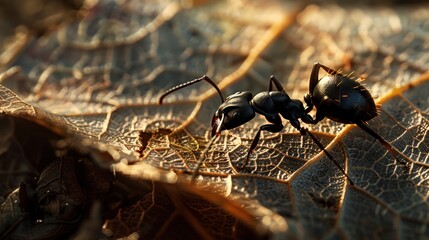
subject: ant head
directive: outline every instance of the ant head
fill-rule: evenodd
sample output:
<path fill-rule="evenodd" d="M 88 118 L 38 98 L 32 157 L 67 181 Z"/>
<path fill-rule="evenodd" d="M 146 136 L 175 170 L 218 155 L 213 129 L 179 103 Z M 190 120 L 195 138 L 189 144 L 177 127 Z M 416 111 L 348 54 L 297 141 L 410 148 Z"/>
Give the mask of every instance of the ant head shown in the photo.
<path fill-rule="evenodd" d="M 252 98 L 253 95 L 249 92 L 238 92 L 226 98 L 224 103 L 222 103 L 214 115 L 212 119 L 212 136 L 219 133 L 224 130 L 228 129 L 232 129 L 241 125 L 249 121 L 255 117 L 255 113 L 249 102 Z"/>

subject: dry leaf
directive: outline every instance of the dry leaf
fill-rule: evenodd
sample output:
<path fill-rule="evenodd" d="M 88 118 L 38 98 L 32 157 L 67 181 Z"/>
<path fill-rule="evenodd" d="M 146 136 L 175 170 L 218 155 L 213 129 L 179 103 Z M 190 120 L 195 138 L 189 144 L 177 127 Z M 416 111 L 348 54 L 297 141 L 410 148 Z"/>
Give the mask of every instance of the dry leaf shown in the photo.
<path fill-rule="evenodd" d="M 19 224 L 1 229 L 0 236 L 16 233 L 28 235 L 22 224 L 34 224 L 34 213 L 22 208 L 24 197 L 20 185 L 36 178 L 44 179 L 43 170 L 65 153 L 91 160 L 104 173 L 113 162 L 116 173 L 114 185 L 107 195 L 76 203 L 85 210 L 76 224 L 54 236 L 88 236 L 95 233 L 88 228 L 98 228 L 105 238 L 224 238 L 229 239 L 256 238 L 357 238 L 408 239 L 423 238 L 429 234 L 428 175 L 428 60 L 426 52 L 429 10 L 428 5 L 345 5 L 331 3 L 301 5 L 295 2 L 273 1 L 197 1 L 193 2 L 159 1 L 132 1 L 116 2 L 100 1 L 87 10 L 84 18 L 43 38 L 22 39 L 20 52 L 2 65 L 0 96 L 1 127 L 0 158 L 3 200 L 2 211 L 12 215 L 2 215 L 0 221 Z M 190 179 L 199 158 L 207 146 L 210 133 L 210 120 L 220 103 L 215 91 L 203 82 L 170 94 L 161 106 L 157 104 L 159 96 L 169 88 L 206 74 L 216 82 L 226 95 L 239 91 L 267 91 L 269 75 L 276 75 L 291 97 L 302 100 L 308 89 L 310 71 L 314 62 L 319 62 L 357 78 L 365 78 L 364 83 L 381 106 L 379 116 L 368 122 L 371 128 L 389 142 L 409 167 L 398 164 L 390 153 L 375 139 L 360 129 L 326 120 L 308 127 L 353 179 L 355 186 L 348 185 L 344 176 L 308 136 L 302 136 L 285 120 L 285 130 L 275 134 L 264 132 L 245 169 L 237 168 L 244 160 L 251 142 L 259 126 L 267 122 L 262 116 L 233 130 L 223 132 L 207 152 L 195 185 L 190 184 Z M 62 191 L 55 194 L 71 199 L 75 191 Z M 94 226 L 82 225 L 86 219 L 94 219 Z M 109 180 L 100 180 L 91 186 L 99 187 Z M 39 209 L 47 203 L 35 202 L 35 207 Z M 54 211 L 53 219 L 64 216 Z M 74 177 L 60 177 L 67 182 Z M 47 226 L 41 230 L 51 233 Z"/>

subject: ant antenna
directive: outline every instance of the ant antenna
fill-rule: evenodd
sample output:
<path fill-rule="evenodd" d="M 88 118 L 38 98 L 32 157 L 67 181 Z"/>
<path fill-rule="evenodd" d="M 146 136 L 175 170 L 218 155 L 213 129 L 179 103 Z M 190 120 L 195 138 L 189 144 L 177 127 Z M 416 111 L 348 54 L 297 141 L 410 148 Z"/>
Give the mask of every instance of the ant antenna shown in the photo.
<path fill-rule="evenodd" d="M 199 82 L 203 80 L 207 82 L 216 89 L 221 99 L 222 103 L 226 102 L 225 101 L 225 97 L 224 97 L 222 92 L 213 80 L 211 80 L 208 76 L 204 75 L 204 76 L 179 85 L 172 88 L 166 91 L 159 99 L 159 102 L 160 106 L 163 102 L 163 99 L 168 95 L 171 93 L 188 86 Z"/>
<path fill-rule="evenodd" d="M 159 104 L 162 105 L 163 101 L 164 98 L 171 93 L 186 87 L 204 80 L 205 81 L 209 83 L 213 88 L 215 88 L 223 104 L 225 102 L 225 98 L 222 92 L 214 81 L 209 78 L 208 76 L 204 75 L 204 76 L 179 85 L 172 88 L 168 90 L 163 94 L 160 96 L 159 100 Z M 208 150 L 214 142 L 217 137 L 218 137 L 222 127 L 223 122 L 225 118 L 225 116 L 223 113 L 219 123 L 219 124 L 214 133 L 212 137 L 208 143 L 208 145 L 202 153 L 198 161 L 194 171 L 191 178 L 191 183 L 193 183 L 194 182 L 200 168 L 205 158 L 205 156 L 208 151 Z"/>
<path fill-rule="evenodd" d="M 343 174 L 348 180 L 350 183 L 350 185 L 354 186 L 354 183 L 349 177 L 344 170 L 340 165 L 333 157 L 325 148 L 317 138 L 306 128 L 301 128 L 300 131 L 301 134 L 304 135 L 308 134 L 316 144 L 328 157 L 336 166 Z"/>

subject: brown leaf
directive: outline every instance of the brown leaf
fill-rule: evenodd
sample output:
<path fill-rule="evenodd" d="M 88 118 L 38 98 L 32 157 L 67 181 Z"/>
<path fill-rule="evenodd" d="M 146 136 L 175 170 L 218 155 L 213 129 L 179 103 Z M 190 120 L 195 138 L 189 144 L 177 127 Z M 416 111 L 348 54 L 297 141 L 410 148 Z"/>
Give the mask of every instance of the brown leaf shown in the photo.
<path fill-rule="evenodd" d="M 105 222 L 102 233 L 110 237 L 209 238 L 333 238 L 422 238 L 428 235 L 429 206 L 427 202 L 428 184 L 428 84 L 426 47 L 429 10 L 426 5 L 384 5 L 382 0 L 377 5 L 323 4 L 302 5 L 280 1 L 195 1 L 193 6 L 171 1 L 128 1 L 115 3 L 101 1 L 90 9 L 84 19 L 68 26 L 43 39 L 34 39 L 6 66 L 0 78 L 0 111 L 17 119 L 26 118 L 25 124 L 1 118 L 0 165 L 5 173 L 3 192 L 7 198 L 27 178 L 13 173 L 26 171 L 37 177 L 55 156 L 55 147 L 48 142 L 67 139 L 68 147 L 81 154 L 91 154 L 93 162 L 109 165 L 114 162 L 117 173 L 116 186 L 102 201 L 107 207 L 100 212 Z M 319 62 L 353 76 L 365 78 L 364 83 L 381 106 L 379 116 L 368 122 L 372 129 L 392 144 L 400 159 L 408 163 L 408 167 L 399 164 L 379 142 L 359 128 L 326 120 L 308 127 L 347 172 L 356 185 L 348 186 L 344 176 L 308 136 L 302 136 L 285 120 L 285 130 L 275 134 L 264 132 L 246 168 L 240 169 L 258 127 L 267 121 L 261 116 L 233 130 L 223 132 L 208 150 L 194 185 L 190 180 L 198 160 L 208 146 L 210 131 L 210 120 L 220 103 L 215 91 L 203 83 L 182 89 L 168 96 L 161 107 L 157 103 L 158 97 L 169 88 L 206 74 L 215 81 L 226 95 L 239 91 L 261 92 L 267 90 L 269 75 L 276 75 L 291 98 L 301 99 L 308 90 L 310 70 L 314 62 Z M 20 149 L 25 153 L 48 149 L 48 163 L 39 165 L 36 153 L 31 161 L 36 171 L 13 156 Z M 20 140 L 34 138 L 38 144 L 31 146 Z M 89 217 L 97 220 L 96 211 Z"/>

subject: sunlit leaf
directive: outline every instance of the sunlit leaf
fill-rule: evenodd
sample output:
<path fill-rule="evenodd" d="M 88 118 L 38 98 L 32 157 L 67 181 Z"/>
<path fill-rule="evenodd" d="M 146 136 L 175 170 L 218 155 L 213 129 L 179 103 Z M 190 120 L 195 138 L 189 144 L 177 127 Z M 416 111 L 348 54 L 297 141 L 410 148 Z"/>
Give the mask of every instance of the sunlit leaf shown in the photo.
<path fill-rule="evenodd" d="M 1 229 L 0 236 L 16 232 L 28 237 L 24 223 L 34 224 L 34 213 L 23 210 L 22 183 L 32 182 L 35 178 L 48 179 L 41 173 L 71 152 L 78 163 L 82 157 L 107 172 L 110 168 L 115 175 L 114 187 L 103 196 L 78 203 L 86 210 L 81 219 L 62 233 L 76 238 L 94 235 L 115 238 L 127 236 L 145 238 L 289 238 L 349 238 L 416 239 L 429 235 L 428 172 L 428 135 L 429 83 L 427 50 L 429 9 L 427 5 L 366 5 L 308 4 L 280 1 L 124 1 L 120 2 L 101 1 L 83 11 L 84 18 L 41 38 L 25 37 L 14 42 L 16 48 L 1 62 L 0 91 L 0 152 L 2 211 L 7 212 L 0 220 L 9 223 L 19 220 L 18 228 Z M 226 96 L 238 91 L 267 91 L 270 74 L 278 78 L 291 98 L 302 100 L 308 90 L 310 71 L 316 61 L 356 78 L 361 77 L 379 105 L 380 115 L 368 122 L 369 126 L 393 146 L 403 165 L 377 140 L 356 126 L 340 124 L 329 120 L 307 126 L 345 170 L 356 185 L 350 185 L 342 173 L 308 136 L 303 136 L 285 120 L 285 129 L 279 133 L 264 132 L 247 165 L 241 168 L 256 131 L 267 120 L 262 116 L 233 130 L 224 131 L 210 147 L 210 121 L 220 102 L 217 92 L 204 82 L 182 89 L 167 96 L 162 106 L 158 104 L 158 97 L 169 88 L 204 75 L 214 79 Z M 64 177 L 66 190 L 55 195 L 73 198 L 70 182 L 75 180 L 72 173 Z M 205 150 L 205 156 L 195 182 L 191 184 L 191 176 Z M 83 167 L 76 172 L 79 181 L 92 182 L 85 176 L 95 172 L 78 173 Z M 98 180 L 89 186 L 100 187 L 108 180 Z M 50 204 L 35 201 L 36 208 Z M 65 216 L 54 213 L 53 219 Z"/>

